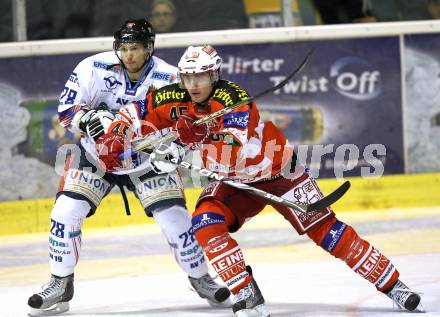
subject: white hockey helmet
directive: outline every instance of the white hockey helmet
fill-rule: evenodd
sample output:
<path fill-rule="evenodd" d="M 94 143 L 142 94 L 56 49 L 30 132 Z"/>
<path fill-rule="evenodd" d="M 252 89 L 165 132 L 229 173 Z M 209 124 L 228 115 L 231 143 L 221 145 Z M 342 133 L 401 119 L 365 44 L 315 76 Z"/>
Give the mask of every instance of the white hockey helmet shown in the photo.
<path fill-rule="evenodd" d="M 211 80 L 211 84 L 215 84 L 219 80 L 220 70 L 222 62 L 221 58 L 213 47 L 209 45 L 205 45 L 201 46 L 189 46 L 184 53 L 181 58 L 178 64 L 178 69 L 180 77 L 180 82 L 183 86 L 182 76 L 194 74 L 205 73 L 209 73 Z"/>

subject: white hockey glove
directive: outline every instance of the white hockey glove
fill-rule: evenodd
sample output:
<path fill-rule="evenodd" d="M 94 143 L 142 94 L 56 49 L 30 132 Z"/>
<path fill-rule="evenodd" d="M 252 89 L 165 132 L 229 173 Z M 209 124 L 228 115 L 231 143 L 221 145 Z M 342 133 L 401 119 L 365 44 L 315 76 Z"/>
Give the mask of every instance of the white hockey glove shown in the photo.
<path fill-rule="evenodd" d="M 178 164 L 170 162 L 173 159 L 179 162 L 184 158 L 186 152 L 184 147 L 173 142 L 169 144 L 162 143 L 150 154 L 149 158 L 149 162 L 155 172 L 159 174 L 168 173 L 172 172 L 177 169 Z"/>
<path fill-rule="evenodd" d="M 102 135 L 106 132 L 109 126 L 114 119 L 114 115 L 110 112 L 106 110 L 99 110 L 91 109 L 83 114 L 79 119 L 72 121 L 72 124 L 77 124 L 77 128 L 83 133 L 90 137 L 95 141 Z"/>

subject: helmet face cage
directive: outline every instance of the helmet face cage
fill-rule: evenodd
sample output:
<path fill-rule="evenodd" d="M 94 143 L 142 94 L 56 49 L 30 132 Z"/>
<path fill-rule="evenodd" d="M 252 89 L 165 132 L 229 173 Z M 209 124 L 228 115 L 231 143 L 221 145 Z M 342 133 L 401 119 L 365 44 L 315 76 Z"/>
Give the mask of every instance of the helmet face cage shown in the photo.
<path fill-rule="evenodd" d="M 136 20 L 128 20 L 114 33 L 114 37 L 113 48 L 117 57 L 121 60 L 120 51 L 121 44 L 126 43 L 134 44 L 136 43 L 143 44 L 145 48 L 145 52 L 148 56 L 147 60 L 153 54 L 154 48 L 155 37 L 155 33 L 150 23 L 145 19 L 140 19 Z"/>
<path fill-rule="evenodd" d="M 185 85 L 185 78 L 196 77 L 202 78 L 204 76 L 189 76 L 192 74 L 199 74 L 208 73 L 209 75 L 211 87 L 220 79 L 220 70 L 222 62 L 221 58 L 213 47 L 209 45 L 204 45 L 202 46 L 189 46 L 181 58 L 178 64 L 179 76 L 179 85 L 183 88 L 187 88 Z"/>

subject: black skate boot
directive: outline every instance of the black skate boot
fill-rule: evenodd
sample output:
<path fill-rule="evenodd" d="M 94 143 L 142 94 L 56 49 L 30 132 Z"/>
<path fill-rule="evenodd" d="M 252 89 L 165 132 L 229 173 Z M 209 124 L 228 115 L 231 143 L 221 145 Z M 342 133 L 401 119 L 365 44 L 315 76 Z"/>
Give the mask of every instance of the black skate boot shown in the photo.
<path fill-rule="evenodd" d="M 265 301 L 263 296 L 254 278 L 250 283 L 241 289 L 238 294 L 236 294 L 233 300 L 234 303 L 232 307 L 235 317 L 269 317 L 270 314 L 265 305 Z M 247 270 L 252 276 L 252 272 L 250 266 L 247 266 Z"/>
<path fill-rule="evenodd" d="M 190 276 L 188 277 L 191 284 L 194 289 L 198 294 L 201 298 L 205 298 L 212 307 L 230 307 L 233 305 L 229 299 L 230 293 L 229 289 L 225 286 L 220 285 L 216 283 L 209 273 L 197 279 Z"/>
<path fill-rule="evenodd" d="M 413 311 L 417 309 L 419 311 L 424 311 L 422 306 L 418 307 L 420 303 L 421 299 L 420 295 L 412 291 L 405 284 L 398 279 L 397 282 L 387 291 L 385 293 L 388 297 L 392 299 L 395 304 L 401 309 L 405 309 L 409 311 Z"/>
<path fill-rule="evenodd" d="M 69 301 L 73 298 L 74 292 L 73 279 L 74 281 L 74 275 L 72 274 L 65 277 L 60 277 L 52 275 L 50 280 L 42 292 L 32 295 L 28 301 L 28 305 L 32 308 L 28 316 L 46 316 L 60 314 L 69 310 Z"/>

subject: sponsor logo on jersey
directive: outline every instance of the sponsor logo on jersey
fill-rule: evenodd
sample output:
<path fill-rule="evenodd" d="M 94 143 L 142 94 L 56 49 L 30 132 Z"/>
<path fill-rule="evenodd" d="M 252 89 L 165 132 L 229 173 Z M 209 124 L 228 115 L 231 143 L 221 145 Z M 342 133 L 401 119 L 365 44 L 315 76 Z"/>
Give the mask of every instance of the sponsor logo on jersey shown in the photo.
<path fill-rule="evenodd" d="M 94 204 L 98 205 L 100 200 L 107 191 L 108 189 L 108 183 L 95 174 L 86 171 L 71 169 L 68 174 L 65 181 L 64 190 L 66 190 L 80 193 L 91 199 Z"/>
<path fill-rule="evenodd" d="M 207 212 L 196 216 L 192 218 L 192 228 L 194 233 L 200 229 L 205 227 L 219 223 L 224 223 L 224 216 L 211 212 Z"/>
<path fill-rule="evenodd" d="M 380 279 L 383 273 L 387 278 L 391 272 L 392 268 L 390 261 L 384 256 L 376 249 L 372 248 L 371 252 L 361 265 L 354 271 L 369 281 L 373 283 L 383 283 L 383 279 Z"/>
<path fill-rule="evenodd" d="M 211 136 L 211 141 L 215 143 L 216 142 L 222 142 L 225 144 L 233 146 L 240 146 L 240 142 L 235 139 L 235 136 L 228 133 L 223 132 L 219 132 L 217 133 L 212 133 Z"/>
<path fill-rule="evenodd" d="M 116 101 L 116 103 L 122 105 L 120 106 L 127 105 L 129 101 L 130 100 L 128 100 L 118 97 Z"/>
<path fill-rule="evenodd" d="M 71 251 L 67 250 L 59 250 L 54 248 L 50 246 L 49 247 L 50 251 L 55 254 L 66 255 L 72 254 L 71 253 Z"/>
<path fill-rule="evenodd" d="M 170 82 L 174 81 L 175 80 L 175 76 L 173 74 L 169 73 L 154 71 L 153 72 L 151 78 L 157 80 L 165 81 Z"/>
<path fill-rule="evenodd" d="M 227 107 L 228 106 L 230 106 L 234 104 L 231 94 L 227 89 L 223 88 L 217 88 L 214 93 L 213 96 L 213 98 L 218 100 L 220 102 Z"/>
<path fill-rule="evenodd" d="M 118 73 L 120 69 L 119 67 L 115 68 L 117 67 L 108 68 L 108 67 L 113 65 L 113 63 L 107 63 L 100 61 L 93 61 L 93 67 L 97 68 L 102 69 L 116 73 Z"/>
<path fill-rule="evenodd" d="M 324 238 L 321 244 L 322 247 L 328 251 L 331 252 L 333 251 L 343 234 L 347 226 L 346 224 L 340 221 L 336 221 L 331 228 L 327 233 Z"/>
<path fill-rule="evenodd" d="M 217 236 L 209 240 L 208 243 L 207 247 L 205 249 L 206 252 L 211 253 L 217 253 L 221 251 L 227 247 L 229 243 L 230 236 L 226 233 L 219 236 Z"/>
<path fill-rule="evenodd" d="M 244 101 L 248 99 L 249 99 L 249 95 L 246 91 L 236 84 L 228 81 L 228 85 L 234 89 L 237 94 L 238 97 L 240 101 Z"/>
<path fill-rule="evenodd" d="M 216 272 L 222 272 L 226 270 L 230 270 L 234 265 L 240 264 L 244 264 L 244 258 L 241 250 L 237 247 L 231 250 L 236 251 L 230 254 L 225 256 L 213 264 L 213 266 L 216 270 Z M 246 270 L 245 266 L 240 265 L 240 269 L 245 272 L 246 272 Z M 230 275 L 235 275 L 240 272 L 231 272 L 229 273 L 236 273 Z"/>
<path fill-rule="evenodd" d="M 159 189 L 163 189 L 164 187 L 168 187 L 175 188 L 177 185 L 177 180 L 175 176 L 171 175 L 168 175 L 164 176 L 159 176 L 147 179 L 142 183 L 136 187 L 136 191 L 138 194 L 147 193 L 153 193 L 151 192 L 156 191 Z"/>
<path fill-rule="evenodd" d="M 208 196 L 213 196 L 213 195 L 216 191 L 220 182 L 210 182 L 205 188 L 200 196 L 198 200 L 198 202 L 204 198 L 204 197 Z"/>
<path fill-rule="evenodd" d="M 247 92 L 237 85 L 226 80 L 223 84 L 214 91 L 213 98 L 227 107 L 235 104 L 235 103 L 247 100 L 249 96 Z"/>
<path fill-rule="evenodd" d="M 112 90 L 118 87 L 118 85 L 121 85 L 122 87 L 122 83 L 119 81 L 113 76 L 108 76 L 110 77 L 104 77 L 105 85 L 108 89 Z"/>
<path fill-rule="evenodd" d="M 228 166 L 217 162 L 210 162 L 208 165 L 209 170 L 211 170 L 215 172 L 228 173 L 232 173 L 235 171 L 235 167 Z"/>
<path fill-rule="evenodd" d="M 159 105 L 167 102 L 180 101 L 184 99 L 186 95 L 186 91 L 171 90 L 165 91 L 159 90 L 154 93 L 154 102 L 157 106 Z"/>
<path fill-rule="evenodd" d="M 50 237 L 49 238 L 49 242 L 52 246 L 57 247 L 69 247 L 69 244 L 65 242 L 55 240 L 54 238 Z"/>
<path fill-rule="evenodd" d="M 240 112 L 230 113 L 223 116 L 223 124 L 225 128 L 247 128 L 249 124 L 249 121 L 250 115 L 248 111 L 244 111 Z"/>
<path fill-rule="evenodd" d="M 69 81 L 76 84 L 78 83 L 78 80 L 77 73 L 73 72 L 72 73 L 69 77 Z"/>

